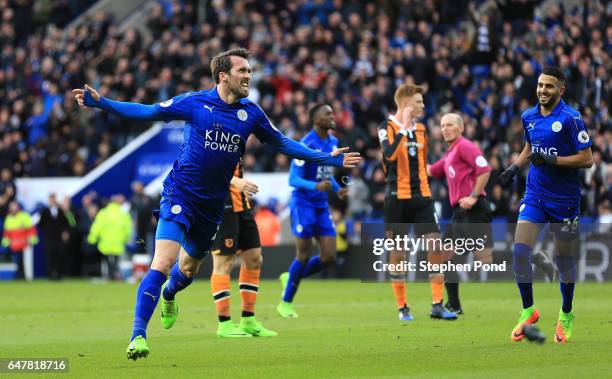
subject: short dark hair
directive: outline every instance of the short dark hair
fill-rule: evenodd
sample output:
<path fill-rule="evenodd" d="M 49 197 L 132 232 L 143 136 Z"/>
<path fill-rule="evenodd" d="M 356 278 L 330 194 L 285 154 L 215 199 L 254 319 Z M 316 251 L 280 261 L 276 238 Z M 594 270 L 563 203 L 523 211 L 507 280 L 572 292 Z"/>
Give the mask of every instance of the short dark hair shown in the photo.
<path fill-rule="evenodd" d="M 566 78 L 563 72 L 559 67 L 553 66 L 545 66 L 542 70 L 542 74 L 552 76 L 556 78 L 561 82 L 564 84 L 566 79 Z"/>
<path fill-rule="evenodd" d="M 250 51 L 244 48 L 236 48 L 238 49 L 233 49 L 222 52 L 212 58 L 210 65 L 213 79 L 217 85 L 220 81 L 219 76 L 220 72 L 224 72 L 229 73 L 232 66 L 230 56 L 236 56 L 241 57 L 247 60 L 250 56 Z"/>
<path fill-rule="evenodd" d="M 317 103 L 310 109 L 308 113 L 309 115 L 310 121 L 314 123 L 314 117 L 318 111 L 322 108 L 328 104 L 321 103 Z"/>

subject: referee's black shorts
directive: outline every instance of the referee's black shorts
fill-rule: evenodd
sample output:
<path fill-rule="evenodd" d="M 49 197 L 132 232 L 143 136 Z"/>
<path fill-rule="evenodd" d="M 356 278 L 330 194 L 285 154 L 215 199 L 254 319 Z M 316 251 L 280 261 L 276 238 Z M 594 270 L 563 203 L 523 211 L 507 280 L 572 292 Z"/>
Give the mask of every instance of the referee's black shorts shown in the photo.
<path fill-rule="evenodd" d="M 259 247 L 261 246 L 259 233 L 251 208 L 240 212 L 235 212 L 231 209 L 227 209 L 225 212 L 213 245 L 212 254 L 225 256 L 234 255 L 239 252 Z"/>
<path fill-rule="evenodd" d="M 462 209 L 458 204 L 454 207 L 451 221 L 447 228 L 444 238 L 468 238 L 475 239 L 482 238 L 485 240 L 484 247 L 493 247 L 493 239 L 491 223 L 492 220 L 490 206 L 488 200 L 483 196 L 479 196 L 474 206 L 470 209 Z"/>

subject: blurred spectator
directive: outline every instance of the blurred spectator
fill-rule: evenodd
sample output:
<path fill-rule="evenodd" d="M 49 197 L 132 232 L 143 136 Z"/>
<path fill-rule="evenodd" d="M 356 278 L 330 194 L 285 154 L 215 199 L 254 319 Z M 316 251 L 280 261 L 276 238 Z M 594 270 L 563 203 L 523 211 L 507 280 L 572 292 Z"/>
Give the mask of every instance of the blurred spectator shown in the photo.
<path fill-rule="evenodd" d="M 81 273 L 86 276 L 94 276 L 99 274 L 101 266 L 100 263 L 100 258 L 96 246 L 92 245 L 87 242 L 87 237 L 88 235 L 98 210 L 98 206 L 94 201 L 95 197 L 95 193 L 88 193 L 82 197 L 81 206 L 77 212 L 78 228 L 82 266 L 81 264 Z"/>
<path fill-rule="evenodd" d="M 60 207 L 67 222 L 67 230 L 68 237 L 64 243 L 63 262 L 62 272 L 67 276 L 76 276 L 80 275 L 81 261 L 80 246 L 81 244 L 76 215 L 72 208 L 72 203 L 70 197 L 64 197 L 61 203 Z"/>
<path fill-rule="evenodd" d="M 0 171 L 0 220 L 7 216 L 9 205 L 15 198 L 16 196 L 16 189 L 15 184 L 13 180 L 12 173 L 9 169 L 5 168 Z"/>
<path fill-rule="evenodd" d="M 535 80 L 544 65 L 560 65 L 568 79 L 564 100 L 581 111 L 594 144 L 600 149 L 602 162 L 610 163 L 610 105 L 612 101 L 612 8 L 603 0 L 583 2 L 483 1 L 325 1 L 275 2 L 256 0 L 197 2 L 188 1 L 155 3 L 147 20 L 148 33 L 130 29 L 119 33 L 110 15 L 100 13 L 90 16 L 76 27 L 61 29 L 91 1 L 1 1 L 3 13 L 0 24 L 0 168 L 11 168 L 19 176 L 84 175 L 148 127 L 146 123 L 123 120 L 107 113 L 77 108 L 69 91 L 88 82 L 104 94 L 118 100 L 156 103 L 182 92 L 211 88 L 209 57 L 231 46 L 245 46 L 253 52 L 252 96 L 281 130 L 297 140 L 309 129 L 307 111 L 314 102 L 333 103 L 341 144 L 363 153 L 362 177 L 369 187 L 373 215 L 378 217 L 381 203 L 378 176 L 377 134 L 370 127 L 382 121 L 393 109 L 391 89 L 404 82 L 414 82 L 427 88 L 425 125 L 429 128 L 431 161 L 439 158 L 445 148 L 441 136 L 435 133 L 441 113 L 461 109 L 466 115 L 466 136 L 477 141 L 489 160 L 496 158 L 502 171 L 523 147 L 520 113 L 535 103 Z M 262 171 L 286 170 L 288 161 L 257 141 L 247 143 L 244 169 Z M 512 201 L 524 188 L 524 181 L 510 189 L 502 188 L 503 195 Z M 595 214 L 602 199 L 592 195 L 586 213 Z"/>
<path fill-rule="evenodd" d="M 589 214 L 597 214 L 597 205 L 604 201 L 606 194 L 606 185 L 608 180 L 607 175 L 608 174 L 607 163 L 603 161 L 601 152 L 596 149 L 593 153 L 593 164 L 590 168 L 583 170 L 582 174 L 583 180 L 583 185 L 586 189 L 585 204 Z"/>
<path fill-rule="evenodd" d="M 66 244 L 69 240 L 69 223 L 58 203 L 55 194 L 51 194 L 48 199 L 48 205 L 40 212 L 40 220 L 38 225 L 42 236 L 43 246 L 45 250 L 47 263 L 47 274 L 50 279 L 55 280 L 61 279 L 63 275 L 64 249 Z"/>
<path fill-rule="evenodd" d="M 490 194 L 490 200 L 492 215 L 493 218 L 500 217 L 504 217 L 510 214 L 509 203 L 508 198 L 504 194 L 502 187 L 498 184 L 495 184 L 491 193 Z"/>
<path fill-rule="evenodd" d="M 120 279 L 118 269 L 119 257 L 125 253 L 126 247 L 132 233 L 132 224 L 130 216 L 122 207 L 124 200 L 123 195 L 114 195 L 108 205 L 100 210 L 96 216 L 90 230 L 87 240 L 89 244 L 96 245 L 101 254 L 103 259 L 102 274 L 106 279 L 115 280 Z"/>
<path fill-rule="evenodd" d="M 134 182 L 132 185 L 133 194 L 130 200 L 132 216 L 135 221 L 136 239 L 139 243 L 148 244 L 149 236 L 154 230 L 155 224 L 155 220 L 153 215 L 153 211 L 157 205 L 152 198 L 143 193 L 144 187 L 142 182 Z M 149 252 L 151 249 L 147 249 Z"/>
<path fill-rule="evenodd" d="M 280 239 L 281 224 L 276 212 L 276 208 L 278 204 L 277 200 L 273 199 L 270 199 L 267 205 L 259 208 L 255 214 L 255 218 L 260 236 L 261 243 L 262 247 L 275 246 L 279 245 Z"/>
<path fill-rule="evenodd" d="M 23 251 L 30 245 L 35 245 L 39 242 L 36 229 L 32 224 L 31 216 L 26 212 L 22 210 L 16 201 L 12 201 L 9 206 L 9 212 L 4 222 L 4 226 L 2 242 L 2 247 L 8 247 L 13 256 L 13 261 L 18 265 L 18 278 L 22 280 L 25 276 L 24 270 Z"/>
<path fill-rule="evenodd" d="M 369 202 L 372 208 L 372 217 L 381 218 L 383 214 L 383 210 L 385 198 L 385 192 L 386 186 L 385 179 L 385 175 L 383 171 L 382 166 L 379 166 L 374 169 L 371 180 L 368 182 L 369 186 L 369 191 L 370 195 Z"/>
<path fill-rule="evenodd" d="M 331 208 L 331 214 L 335 227 L 337 235 L 336 238 L 336 243 L 337 257 L 334 265 L 327 265 L 321 274 L 325 278 L 331 277 L 336 278 L 343 278 L 343 270 L 346 263 L 346 253 L 349 247 L 347 238 L 348 236 L 348 232 L 346 218 L 342 211 L 336 208 Z"/>

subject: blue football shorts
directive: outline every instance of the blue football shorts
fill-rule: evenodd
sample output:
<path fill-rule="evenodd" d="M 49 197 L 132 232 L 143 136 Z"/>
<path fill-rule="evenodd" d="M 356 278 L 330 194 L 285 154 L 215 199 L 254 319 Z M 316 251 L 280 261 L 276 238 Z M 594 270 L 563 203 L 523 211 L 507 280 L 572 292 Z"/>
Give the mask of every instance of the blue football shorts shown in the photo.
<path fill-rule="evenodd" d="M 188 209 L 181 205 L 164 198 L 160 204 L 158 225 L 156 232 L 156 240 L 171 240 L 180 244 L 190 257 L 197 259 L 203 259 L 211 250 L 217 232 L 219 228 L 219 223 L 200 218 L 196 220 L 189 216 Z"/>
<path fill-rule="evenodd" d="M 550 223 L 550 230 L 559 240 L 574 240 L 578 234 L 578 223 L 580 212 L 580 208 L 579 203 L 575 204 L 571 204 L 556 202 L 552 202 L 531 196 L 525 196 L 521 203 L 518 220 L 524 220 L 539 224 L 543 224 Z"/>
<path fill-rule="evenodd" d="M 291 228 L 295 237 L 307 239 L 318 236 L 336 236 L 335 227 L 328 207 L 322 208 L 312 208 L 307 205 L 291 204 Z"/>

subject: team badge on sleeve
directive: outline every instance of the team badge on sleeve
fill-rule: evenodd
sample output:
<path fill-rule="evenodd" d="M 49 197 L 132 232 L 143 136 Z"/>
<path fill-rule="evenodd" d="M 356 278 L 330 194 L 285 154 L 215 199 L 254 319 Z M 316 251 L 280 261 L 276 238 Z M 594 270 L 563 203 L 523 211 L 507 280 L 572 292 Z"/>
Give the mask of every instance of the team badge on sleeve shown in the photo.
<path fill-rule="evenodd" d="M 170 99 L 160 103 L 159 105 L 162 107 L 168 107 L 173 104 L 173 99 Z"/>
<path fill-rule="evenodd" d="M 303 166 L 305 162 L 304 160 L 294 159 L 294 164 L 299 167 Z"/>
<path fill-rule="evenodd" d="M 587 143 L 589 140 L 590 139 L 588 134 L 587 132 L 583 130 L 584 131 L 579 132 L 578 137 L 578 141 L 582 143 Z"/>
<path fill-rule="evenodd" d="M 475 161 L 475 162 L 477 166 L 483 168 L 481 167 L 486 167 L 488 164 L 486 159 L 482 156 L 478 156 Z"/>
<path fill-rule="evenodd" d="M 378 133 L 378 136 L 380 141 L 384 141 L 388 139 L 387 131 L 384 129 L 380 129 Z"/>

